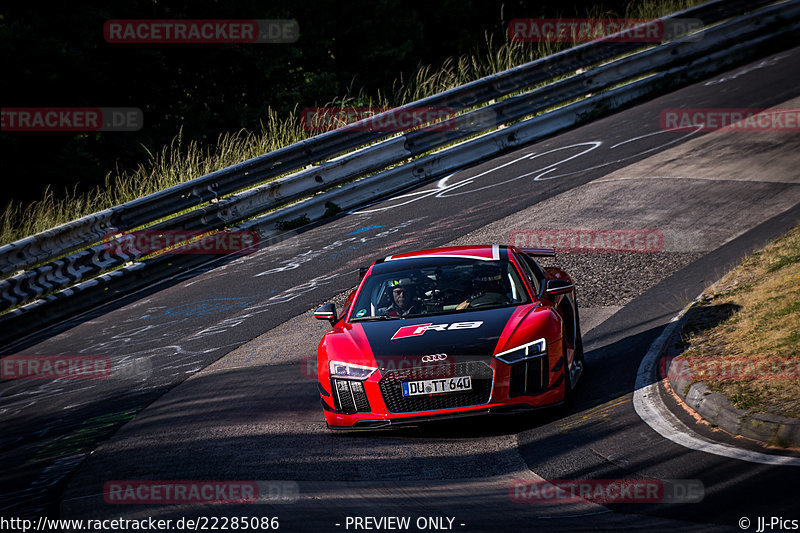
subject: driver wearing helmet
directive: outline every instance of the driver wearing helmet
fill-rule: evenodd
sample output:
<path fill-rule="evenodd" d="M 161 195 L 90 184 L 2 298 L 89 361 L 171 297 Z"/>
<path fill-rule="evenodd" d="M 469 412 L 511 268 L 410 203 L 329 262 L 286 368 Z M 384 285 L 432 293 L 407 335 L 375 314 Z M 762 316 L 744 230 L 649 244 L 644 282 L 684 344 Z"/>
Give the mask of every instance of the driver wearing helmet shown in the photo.
<path fill-rule="evenodd" d="M 389 307 L 379 309 L 377 314 L 387 316 L 403 316 L 419 312 L 413 302 L 415 286 L 410 278 L 391 279 L 387 284 L 387 288 L 390 292 L 391 304 Z"/>

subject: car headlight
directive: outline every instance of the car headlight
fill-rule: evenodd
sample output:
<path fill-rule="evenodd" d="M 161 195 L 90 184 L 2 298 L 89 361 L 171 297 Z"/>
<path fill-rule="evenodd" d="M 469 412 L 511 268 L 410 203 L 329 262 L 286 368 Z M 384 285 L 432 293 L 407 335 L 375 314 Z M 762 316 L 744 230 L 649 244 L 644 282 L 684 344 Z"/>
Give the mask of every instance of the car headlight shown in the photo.
<path fill-rule="evenodd" d="M 542 338 L 532 342 L 498 353 L 495 357 L 504 363 L 511 364 L 531 358 L 540 356 L 546 353 L 546 340 Z"/>
<path fill-rule="evenodd" d="M 332 378 L 360 380 L 365 380 L 375 372 L 378 368 L 335 361 L 329 361 L 329 373 Z"/>

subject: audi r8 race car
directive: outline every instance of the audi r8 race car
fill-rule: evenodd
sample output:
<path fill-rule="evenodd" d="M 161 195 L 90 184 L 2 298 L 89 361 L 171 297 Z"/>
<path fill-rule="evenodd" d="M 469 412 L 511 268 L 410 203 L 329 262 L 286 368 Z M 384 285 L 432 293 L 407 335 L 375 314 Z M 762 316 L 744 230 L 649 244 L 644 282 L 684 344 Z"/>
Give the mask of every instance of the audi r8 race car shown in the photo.
<path fill-rule="evenodd" d="M 338 314 L 332 303 L 317 308 L 314 317 L 330 321 L 333 327 L 320 341 L 317 358 L 320 399 L 329 429 L 365 429 L 463 415 L 517 411 L 567 403 L 584 367 L 583 354 L 574 286 L 568 274 L 557 268 L 541 268 L 532 257 L 554 255 L 553 249 L 523 249 L 494 245 L 430 249 L 386 257 L 361 270 L 362 278 Z"/>

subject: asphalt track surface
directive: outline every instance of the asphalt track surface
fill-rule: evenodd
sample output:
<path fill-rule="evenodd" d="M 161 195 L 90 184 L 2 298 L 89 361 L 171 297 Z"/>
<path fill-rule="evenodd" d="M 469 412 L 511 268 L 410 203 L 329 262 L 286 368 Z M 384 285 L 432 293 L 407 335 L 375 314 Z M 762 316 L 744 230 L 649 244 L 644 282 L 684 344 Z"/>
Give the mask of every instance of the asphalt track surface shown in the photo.
<path fill-rule="evenodd" d="M 278 516 L 283 531 L 345 531 L 348 516 L 410 516 L 413 532 L 419 517 L 452 517 L 452 529 L 468 531 L 533 528 L 561 530 L 739 530 L 739 518 L 747 516 L 755 529 L 757 517 L 799 519 L 798 467 L 765 465 L 693 451 L 665 439 L 643 423 L 631 402 L 639 362 L 670 318 L 739 259 L 800 220 L 800 134 L 784 132 L 662 132 L 658 115 L 665 108 L 800 108 L 800 49 L 795 48 L 699 83 L 312 228 L 258 252 L 161 283 L 5 349 L 3 353 L 107 356 L 115 369 L 107 380 L 9 381 L 1 382 L 3 516 L 58 515 L 63 518 Z M 649 229 L 663 232 L 663 249 L 656 253 L 563 254 L 547 263 L 562 266 L 576 280 L 588 366 L 574 406 L 522 416 L 467 419 L 385 432 L 332 433 L 325 428 L 310 359 L 327 324 L 313 320 L 309 310 L 355 286 L 358 267 L 392 253 L 452 243 L 508 243 L 513 231 L 544 229 Z M 512 501 L 509 488 L 516 479 L 682 479 L 702 482 L 702 501 L 693 503 L 618 504 Z M 258 480 L 265 491 L 256 505 L 119 505 L 105 502 L 102 487 L 111 480 L 188 480 Z M 728 436 L 681 416 L 701 435 L 765 453 L 788 454 Z M 269 492 L 269 487 L 284 489 L 289 501 Z"/>

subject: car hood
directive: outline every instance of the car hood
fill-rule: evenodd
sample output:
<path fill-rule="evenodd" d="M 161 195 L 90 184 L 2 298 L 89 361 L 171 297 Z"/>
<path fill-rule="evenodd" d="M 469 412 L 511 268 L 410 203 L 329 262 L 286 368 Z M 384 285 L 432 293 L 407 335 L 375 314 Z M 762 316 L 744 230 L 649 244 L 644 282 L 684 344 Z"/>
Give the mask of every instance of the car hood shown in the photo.
<path fill-rule="evenodd" d="M 433 354 L 446 354 L 456 360 L 490 360 L 500 338 L 517 307 L 500 308 L 403 319 L 359 322 L 376 361 L 382 366 L 393 363 L 399 357 L 415 358 Z"/>

